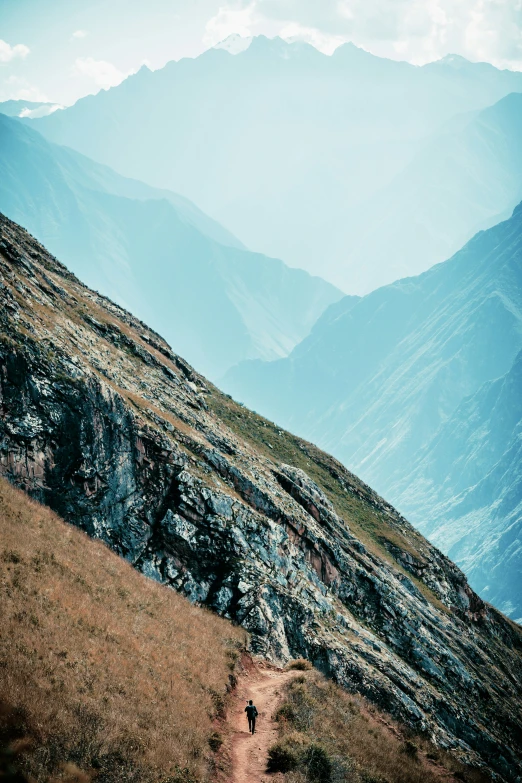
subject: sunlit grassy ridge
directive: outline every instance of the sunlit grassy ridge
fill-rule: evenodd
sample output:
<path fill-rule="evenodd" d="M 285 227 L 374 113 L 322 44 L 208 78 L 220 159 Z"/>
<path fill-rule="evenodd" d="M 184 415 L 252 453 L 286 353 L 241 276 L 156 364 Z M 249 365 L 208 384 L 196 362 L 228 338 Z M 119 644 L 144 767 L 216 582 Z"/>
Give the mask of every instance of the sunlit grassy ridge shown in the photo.
<path fill-rule="evenodd" d="M 33 752 L 27 757 L 30 771 L 41 781 L 64 761 L 73 761 L 85 770 L 96 770 L 97 780 L 213 781 L 213 755 L 208 741 L 214 731 L 213 720 L 220 711 L 239 648 L 245 643 L 245 632 L 205 610 L 195 607 L 176 593 L 143 577 L 123 560 L 5 482 L 0 479 L 0 504 L 1 526 L 0 551 L 1 622 L 0 627 L 0 701 L 18 710 L 18 732 L 33 739 Z"/>

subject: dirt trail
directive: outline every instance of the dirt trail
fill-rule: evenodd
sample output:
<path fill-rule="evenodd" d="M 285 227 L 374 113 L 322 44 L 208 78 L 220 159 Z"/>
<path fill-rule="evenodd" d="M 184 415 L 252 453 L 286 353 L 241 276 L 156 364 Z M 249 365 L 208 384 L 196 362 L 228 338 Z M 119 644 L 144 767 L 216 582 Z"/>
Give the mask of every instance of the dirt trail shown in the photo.
<path fill-rule="evenodd" d="M 268 747 L 277 739 L 277 726 L 272 717 L 282 697 L 282 685 L 296 675 L 295 671 L 286 672 L 257 662 L 250 671 L 243 673 L 239 679 L 235 701 L 231 713 L 231 721 L 234 732 L 232 739 L 232 770 L 231 783 L 261 783 L 265 781 L 274 782 L 274 776 L 266 772 Z M 247 699 L 252 699 L 259 713 L 255 735 L 249 735 L 246 715 L 244 711 Z"/>

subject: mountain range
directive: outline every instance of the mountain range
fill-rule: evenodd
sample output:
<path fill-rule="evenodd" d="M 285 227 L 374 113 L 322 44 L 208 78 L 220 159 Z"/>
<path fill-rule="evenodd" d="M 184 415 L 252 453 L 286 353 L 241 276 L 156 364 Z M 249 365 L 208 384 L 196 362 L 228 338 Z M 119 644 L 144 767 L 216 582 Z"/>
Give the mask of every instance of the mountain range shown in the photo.
<path fill-rule="evenodd" d="M 365 291 L 423 271 L 452 255 L 480 229 L 488 228 L 508 217 L 522 198 L 522 93 L 512 93 L 486 109 L 457 116 L 440 131 L 429 138 L 403 169 L 385 186 L 372 196 L 344 214 L 345 236 L 340 241 L 335 231 L 324 232 L 325 238 L 322 252 L 335 263 L 342 264 L 344 290 Z"/>
<path fill-rule="evenodd" d="M 328 309 L 308 336 L 286 359 L 273 362 L 246 362 L 229 372 L 224 387 L 242 401 L 329 450 L 379 490 L 465 569 L 473 588 L 515 618 L 522 618 L 520 511 L 520 354 L 522 347 L 522 204 L 509 219 L 475 236 L 456 255 L 419 276 L 398 281 L 359 299 L 347 297 Z"/>
<path fill-rule="evenodd" d="M 342 296 L 341 292 L 321 279 L 290 268 L 278 260 L 247 251 L 237 239 L 188 200 L 170 191 L 158 190 L 134 180 L 127 179 L 69 149 L 48 143 L 40 134 L 16 120 L 0 115 L 0 210 L 21 223 L 93 287 L 126 306 L 178 344 L 180 352 L 215 380 L 237 362 L 249 357 L 273 358 L 287 354 L 308 332 L 325 307 Z"/>
<path fill-rule="evenodd" d="M 462 572 L 414 529 L 397 511 L 332 457 L 231 400 L 182 360 L 156 332 L 111 301 L 86 287 L 18 225 L 0 216 L 0 474 L 72 523 L 108 545 L 144 574 L 239 624 L 249 632 L 251 651 L 279 664 L 304 656 L 346 689 L 359 694 L 403 724 L 414 736 L 422 734 L 472 765 L 483 765 L 506 781 L 516 781 L 522 761 L 520 700 L 522 696 L 522 637 L 520 628 L 482 601 L 468 585 Z M 128 613 L 142 593 L 119 590 L 116 598 L 88 590 L 93 583 L 78 573 L 76 539 L 70 536 L 75 559 L 63 565 L 63 546 L 58 547 L 58 558 L 42 552 L 31 559 L 33 579 L 47 579 L 49 567 L 57 571 L 52 590 L 40 597 L 38 614 L 63 611 L 54 594 L 59 584 L 87 593 L 83 606 L 97 601 Z M 23 557 L 12 549 L 3 553 L 10 589 L 33 597 L 19 577 Z M 57 523 L 39 512 L 39 533 L 47 549 Z M 148 672 L 160 667 L 157 678 L 164 693 L 163 657 L 151 657 Z M 91 635 L 100 627 L 84 618 L 74 644 L 84 644 L 86 622 Z M 157 635 L 158 598 L 145 606 L 155 610 L 146 626 Z M 121 666 L 134 665 L 124 646 L 120 647 Z M 43 619 L 27 617 L 41 638 Z M 101 639 L 114 656 L 114 633 Z M 92 682 L 99 691 L 100 656 Z M 403 752 L 418 753 L 412 740 Z M 110 568 L 111 585 L 121 570 Z M 54 643 L 62 661 L 69 655 Z M 28 527 L 19 511 L 16 524 Z M 94 697 L 91 686 L 81 703 Z"/>
<path fill-rule="evenodd" d="M 153 72 L 145 67 L 118 86 L 81 99 L 74 106 L 30 122 L 50 140 L 71 147 L 125 175 L 184 194 L 234 233 L 249 247 L 329 279 L 347 293 L 363 293 L 391 280 L 390 275 L 415 273 L 444 258 L 505 209 L 514 207 L 513 185 L 520 161 L 516 150 L 508 149 L 519 128 L 504 116 L 491 119 L 470 117 L 513 92 L 522 92 L 522 75 L 452 56 L 422 67 L 377 57 L 348 43 L 327 57 L 308 44 L 258 37 L 236 55 L 224 48 L 211 49 L 194 59 L 186 58 Z M 373 239 L 384 221 L 383 242 Z M 489 149 L 493 133 L 498 149 Z M 504 197 L 497 204 L 495 191 Z M 396 249 L 386 243 L 393 238 Z"/>
<path fill-rule="evenodd" d="M 65 108 L 59 104 L 47 102 L 42 102 L 28 101 L 21 99 L 14 99 L 0 102 L 0 113 L 8 116 L 17 117 L 27 117 L 36 118 L 48 115 L 59 108 L 61 109 Z"/>

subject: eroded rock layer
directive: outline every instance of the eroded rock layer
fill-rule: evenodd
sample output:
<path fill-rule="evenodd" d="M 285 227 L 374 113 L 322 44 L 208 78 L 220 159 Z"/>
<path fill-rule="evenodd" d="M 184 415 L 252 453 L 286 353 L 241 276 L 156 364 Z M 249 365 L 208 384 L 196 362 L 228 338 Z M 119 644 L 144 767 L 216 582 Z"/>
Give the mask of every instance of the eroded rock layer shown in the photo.
<path fill-rule="evenodd" d="M 351 691 L 361 692 L 386 710 L 472 763 L 484 763 L 508 780 L 516 780 L 522 760 L 522 639 L 520 630 L 473 594 L 460 570 L 425 540 L 390 505 L 328 455 L 231 401 L 185 363 L 158 335 L 116 305 L 85 287 L 24 231 L 3 217 L 0 222 L 0 472 L 93 536 L 98 537 L 144 572 L 249 629 L 253 650 L 279 662 L 303 655 Z"/>

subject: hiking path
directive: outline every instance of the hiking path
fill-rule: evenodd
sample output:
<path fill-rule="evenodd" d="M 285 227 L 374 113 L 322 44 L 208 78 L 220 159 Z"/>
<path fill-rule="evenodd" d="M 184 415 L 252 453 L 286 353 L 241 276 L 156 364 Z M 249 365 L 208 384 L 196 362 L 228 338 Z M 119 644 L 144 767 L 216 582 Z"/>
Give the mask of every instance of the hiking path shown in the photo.
<path fill-rule="evenodd" d="M 282 698 L 282 686 L 296 675 L 296 671 L 284 671 L 268 664 L 255 662 L 252 668 L 242 673 L 239 678 L 233 705 L 230 714 L 233 731 L 231 747 L 232 768 L 231 783 L 275 783 L 279 776 L 266 772 L 268 749 L 276 740 L 278 735 L 276 722 L 272 718 Z M 259 714 L 254 735 L 249 734 L 245 707 L 248 699 L 253 700 Z"/>

